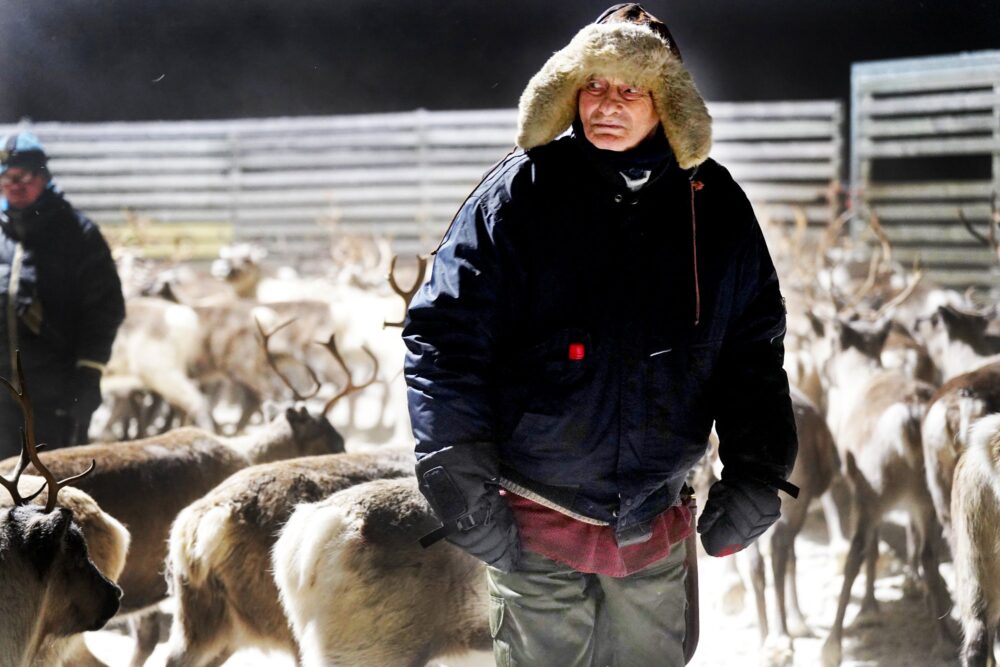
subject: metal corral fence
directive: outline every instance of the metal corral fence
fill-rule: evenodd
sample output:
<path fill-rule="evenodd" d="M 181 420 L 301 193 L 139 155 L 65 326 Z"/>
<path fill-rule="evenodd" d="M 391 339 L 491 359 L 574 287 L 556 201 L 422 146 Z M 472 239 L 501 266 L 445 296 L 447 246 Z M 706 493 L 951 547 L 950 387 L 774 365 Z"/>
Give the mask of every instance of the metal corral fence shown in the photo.
<path fill-rule="evenodd" d="M 460 204 L 490 166 L 511 150 L 515 138 L 516 110 L 394 113 L 390 114 L 213 121 L 100 123 L 96 124 L 41 123 L 30 126 L 50 151 L 52 172 L 73 203 L 94 218 L 112 236 L 133 231 L 124 226 L 127 209 L 158 223 L 142 228 L 152 253 L 169 254 L 179 242 L 189 256 L 208 256 L 229 240 L 258 241 L 267 246 L 272 260 L 301 263 L 326 259 L 332 231 L 391 235 L 399 252 L 427 252 L 434 248 Z M 831 218 L 830 187 L 842 178 L 842 107 L 839 102 L 719 103 L 709 105 L 716 122 L 714 156 L 729 167 L 765 216 L 791 220 L 793 206 L 801 206 L 817 225 Z"/>
<path fill-rule="evenodd" d="M 852 66 L 851 155 L 851 187 L 857 206 L 876 212 L 893 243 L 895 256 L 906 261 L 919 257 L 930 277 L 941 284 L 997 286 L 997 255 L 973 239 L 960 220 L 960 214 L 984 232 L 991 215 L 991 199 L 1000 194 L 1000 50 L 949 56 L 861 63 Z"/>

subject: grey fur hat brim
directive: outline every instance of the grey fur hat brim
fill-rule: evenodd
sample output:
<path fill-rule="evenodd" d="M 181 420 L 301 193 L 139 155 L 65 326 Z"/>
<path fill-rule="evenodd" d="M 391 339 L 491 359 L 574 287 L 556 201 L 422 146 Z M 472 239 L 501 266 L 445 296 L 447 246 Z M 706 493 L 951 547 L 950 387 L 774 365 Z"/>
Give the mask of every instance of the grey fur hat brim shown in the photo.
<path fill-rule="evenodd" d="M 666 135 L 680 166 L 686 170 L 707 160 L 711 147 L 711 116 L 689 73 L 664 40 L 645 25 L 620 21 L 588 25 L 577 33 L 568 45 L 554 54 L 531 80 L 520 98 L 517 142 L 520 147 L 528 149 L 549 143 L 570 126 L 577 114 L 579 91 L 591 76 L 599 76 L 618 79 L 649 90 Z"/>

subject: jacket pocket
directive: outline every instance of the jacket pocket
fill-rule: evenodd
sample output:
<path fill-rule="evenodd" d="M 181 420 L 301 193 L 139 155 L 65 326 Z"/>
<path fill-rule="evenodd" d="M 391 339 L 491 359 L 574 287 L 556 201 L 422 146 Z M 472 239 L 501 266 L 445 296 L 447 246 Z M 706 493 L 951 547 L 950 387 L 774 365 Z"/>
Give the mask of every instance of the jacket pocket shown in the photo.
<path fill-rule="evenodd" d="M 510 389 L 512 402 L 516 407 L 516 413 L 533 413 L 552 416 L 564 414 L 573 396 L 586 382 L 593 370 L 592 355 L 592 339 L 584 330 L 567 328 L 556 332 L 540 343 L 524 350 L 510 363 L 514 381 Z"/>
<path fill-rule="evenodd" d="M 491 595 L 489 609 L 489 623 L 490 633 L 493 640 L 494 658 L 497 667 L 510 667 L 512 663 L 510 644 L 500 636 L 504 621 L 506 605 L 504 599 Z"/>
<path fill-rule="evenodd" d="M 492 594 L 489 599 L 489 623 L 491 638 L 496 639 L 502 626 L 505 613 L 505 600 Z"/>
<path fill-rule="evenodd" d="M 585 378 L 591 365 L 592 343 L 590 335 L 581 329 L 567 328 L 556 332 L 542 342 L 527 349 L 515 365 L 519 367 L 523 381 L 553 386 L 570 386 Z"/>

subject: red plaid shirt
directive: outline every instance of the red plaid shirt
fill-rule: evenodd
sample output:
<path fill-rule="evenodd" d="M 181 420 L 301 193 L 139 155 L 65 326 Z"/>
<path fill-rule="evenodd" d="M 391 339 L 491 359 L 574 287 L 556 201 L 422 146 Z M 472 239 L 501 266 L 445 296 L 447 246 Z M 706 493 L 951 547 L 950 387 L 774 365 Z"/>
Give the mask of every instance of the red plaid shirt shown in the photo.
<path fill-rule="evenodd" d="M 685 540 L 693 530 L 691 509 L 685 504 L 674 505 L 653 519 L 650 539 L 644 542 L 620 548 L 615 540 L 613 527 L 588 524 L 577 520 L 507 490 L 505 496 L 517 523 L 523 548 L 569 566 L 578 571 L 618 577 L 624 577 L 668 556 L 672 545 Z"/>

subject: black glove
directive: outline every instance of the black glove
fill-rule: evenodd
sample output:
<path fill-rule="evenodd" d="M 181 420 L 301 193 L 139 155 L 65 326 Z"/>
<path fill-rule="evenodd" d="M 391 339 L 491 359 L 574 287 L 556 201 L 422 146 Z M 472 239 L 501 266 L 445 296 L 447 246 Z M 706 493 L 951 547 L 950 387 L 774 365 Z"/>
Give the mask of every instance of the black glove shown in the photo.
<path fill-rule="evenodd" d="M 416 466 L 419 487 L 443 525 L 442 533 L 448 541 L 491 566 L 507 572 L 514 571 L 520 555 L 520 543 L 515 522 L 508 506 L 500 495 L 495 449 L 486 443 L 444 448 L 421 458 Z"/>
<path fill-rule="evenodd" d="M 69 406 L 69 414 L 80 422 L 89 421 L 91 415 L 101 404 L 102 400 L 100 386 L 101 372 L 93 367 L 85 366 L 77 366 L 74 371 L 71 382 L 70 393 L 72 402 Z"/>
<path fill-rule="evenodd" d="M 722 557 L 740 551 L 752 543 L 780 517 L 780 501 L 776 489 L 767 484 L 748 478 L 722 479 L 712 485 L 703 511 L 698 522 L 697 531 L 701 536 L 702 543 L 707 553 L 713 556 Z"/>

